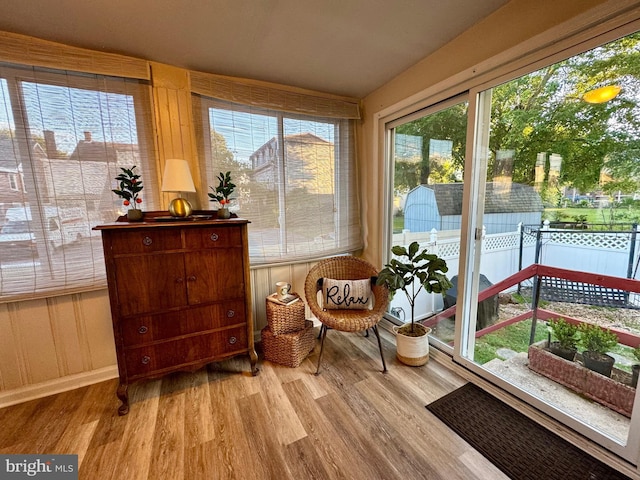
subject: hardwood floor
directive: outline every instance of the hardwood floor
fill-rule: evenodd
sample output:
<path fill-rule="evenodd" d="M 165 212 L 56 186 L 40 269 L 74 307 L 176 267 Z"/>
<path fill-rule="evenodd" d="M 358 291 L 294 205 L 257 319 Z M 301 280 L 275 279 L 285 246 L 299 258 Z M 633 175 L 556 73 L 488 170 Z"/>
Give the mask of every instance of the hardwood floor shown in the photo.
<path fill-rule="evenodd" d="M 78 453 L 81 479 L 239 479 L 447 479 L 504 479 L 508 478 L 427 411 L 424 406 L 466 382 L 432 359 L 425 367 L 413 368 L 398 364 L 388 332 L 381 332 L 389 371 L 383 375 L 375 337 L 329 331 L 320 376 L 313 376 L 320 344 L 298 369 L 260 361 L 260 375 L 251 377 L 248 358 L 240 357 L 190 373 L 181 373 L 130 386 L 130 413 L 120 418 L 117 413 L 116 379 L 0 410 L 0 453 Z"/>

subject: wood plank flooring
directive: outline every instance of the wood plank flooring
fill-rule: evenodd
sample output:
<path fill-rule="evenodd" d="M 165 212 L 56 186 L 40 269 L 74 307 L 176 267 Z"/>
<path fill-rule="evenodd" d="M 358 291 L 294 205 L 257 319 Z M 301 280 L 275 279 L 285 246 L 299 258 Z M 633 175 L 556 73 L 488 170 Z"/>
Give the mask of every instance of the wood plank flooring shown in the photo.
<path fill-rule="evenodd" d="M 88 480 L 129 479 L 178 480 L 217 479 L 385 479 L 443 479 L 504 479 L 508 478 L 426 410 L 424 406 L 466 382 L 432 359 L 425 367 L 413 368 L 398 364 L 389 333 L 381 331 L 389 372 L 383 375 L 375 337 L 328 331 L 320 376 L 314 376 L 319 344 L 299 368 L 289 368 L 260 360 L 260 375 L 251 377 L 248 358 L 239 357 L 192 373 L 173 374 L 162 379 L 135 384 L 130 389 L 131 410 L 127 416 L 117 416 L 116 379 L 0 410 L 0 453 L 66 453 L 79 455 L 79 478 Z"/>

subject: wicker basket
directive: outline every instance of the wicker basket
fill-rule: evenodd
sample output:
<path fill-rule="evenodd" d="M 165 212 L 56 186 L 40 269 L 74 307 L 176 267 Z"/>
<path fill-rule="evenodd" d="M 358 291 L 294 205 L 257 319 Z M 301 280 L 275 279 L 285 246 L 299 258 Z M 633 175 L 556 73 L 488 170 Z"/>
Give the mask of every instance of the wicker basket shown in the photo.
<path fill-rule="evenodd" d="M 315 344 L 315 335 L 312 321 L 305 321 L 305 328 L 297 332 L 277 335 L 273 334 L 268 326 L 261 331 L 261 335 L 264 354 L 264 358 L 269 361 L 290 367 L 298 367 L 314 348 Z"/>
<path fill-rule="evenodd" d="M 268 325 L 272 334 L 277 335 L 296 332 L 305 329 L 305 305 L 302 299 L 288 305 L 281 305 L 266 299 L 266 313 Z"/>

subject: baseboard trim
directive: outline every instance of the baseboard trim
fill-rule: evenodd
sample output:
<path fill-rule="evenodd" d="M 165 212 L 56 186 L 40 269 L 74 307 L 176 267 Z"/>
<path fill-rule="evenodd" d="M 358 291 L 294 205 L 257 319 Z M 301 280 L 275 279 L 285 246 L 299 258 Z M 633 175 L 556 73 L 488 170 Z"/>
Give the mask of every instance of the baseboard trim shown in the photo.
<path fill-rule="evenodd" d="M 118 377 L 118 369 L 116 365 L 100 368 L 99 369 L 63 377 L 35 384 L 22 387 L 4 392 L 0 392 L 0 408 L 6 407 L 29 401 L 64 392 Z"/>

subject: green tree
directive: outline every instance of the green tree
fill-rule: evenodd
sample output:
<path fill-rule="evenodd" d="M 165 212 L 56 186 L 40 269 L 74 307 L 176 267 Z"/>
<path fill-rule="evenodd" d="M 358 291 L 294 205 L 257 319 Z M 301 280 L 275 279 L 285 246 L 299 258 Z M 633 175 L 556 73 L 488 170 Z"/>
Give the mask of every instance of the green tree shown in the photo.
<path fill-rule="evenodd" d="M 233 152 L 228 148 L 226 140 L 223 135 L 212 129 L 210 133 L 211 149 L 211 157 L 213 165 L 214 178 L 219 172 L 230 172 L 230 176 L 236 187 L 234 194 L 234 198 L 243 210 L 248 210 L 251 194 L 250 182 L 251 168 L 244 163 L 237 160 Z M 214 179 L 209 180 L 215 184 L 213 186 L 217 185 L 217 181 Z"/>
<path fill-rule="evenodd" d="M 439 179 L 447 179 L 452 182 L 455 178 L 452 172 L 456 170 L 462 171 L 464 166 L 467 116 L 467 103 L 461 103 L 399 126 L 396 130 L 396 134 L 401 134 L 420 137 L 422 150 L 416 158 L 404 160 L 398 158 L 395 163 L 395 188 L 399 191 L 407 191 L 419 185 L 428 183 L 432 170 L 437 169 Z M 443 162 L 434 162 L 430 154 L 431 140 L 447 140 L 452 142 L 451 157 Z"/>
<path fill-rule="evenodd" d="M 640 167 L 637 161 L 640 150 L 640 117 L 634 96 L 640 86 L 640 34 L 634 34 L 496 87 L 492 90 L 492 108 L 490 149 L 492 153 L 491 163 L 498 149 L 515 149 L 514 182 L 533 184 L 537 153 L 559 153 L 563 158 L 560 183 L 574 186 L 583 191 L 593 190 L 598 184 L 606 158 L 608 168 L 618 176 L 628 178 L 640 175 Z M 588 104 L 581 99 L 584 93 L 603 84 L 616 84 L 622 86 L 622 92 L 616 99 L 600 104 Z M 491 165 L 487 172 L 492 173 Z"/>

